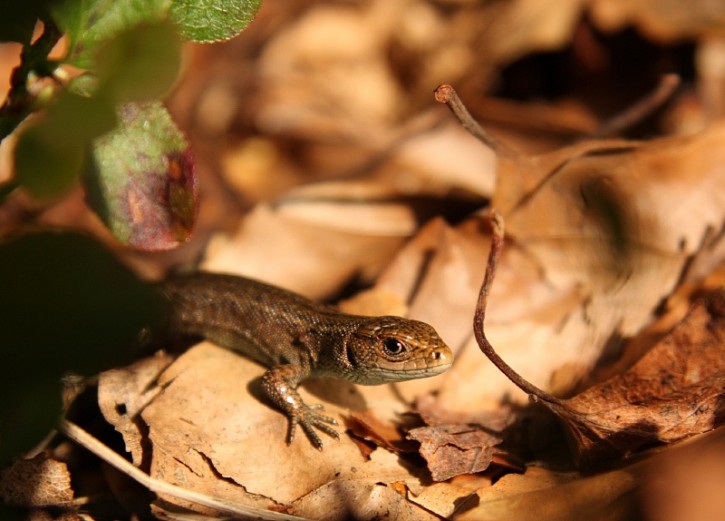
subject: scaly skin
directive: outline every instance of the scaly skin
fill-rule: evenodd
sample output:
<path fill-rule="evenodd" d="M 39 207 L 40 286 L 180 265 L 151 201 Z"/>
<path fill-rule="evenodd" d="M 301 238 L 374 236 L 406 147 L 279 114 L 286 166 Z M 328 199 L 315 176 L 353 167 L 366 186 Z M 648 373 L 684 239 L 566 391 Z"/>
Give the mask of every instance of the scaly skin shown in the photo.
<path fill-rule="evenodd" d="M 453 359 L 452 352 L 430 325 L 421 322 L 393 316 L 369 317 L 344 314 L 286 290 L 243 277 L 201 272 L 190 275 L 174 277 L 159 284 L 169 306 L 168 317 L 169 334 L 203 337 L 221 346 L 235 351 L 269 368 L 262 377 L 264 393 L 290 418 L 288 442 L 292 441 L 297 423 L 301 426 L 315 447 L 321 450 L 322 444 L 315 428 L 339 439 L 338 432 L 331 426 L 338 422 L 320 413 L 320 406 L 306 405 L 296 389 L 304 379 L 318 376 L 345 379 L 364 385 L 370 385 L 414 379 L 437 375 L 449 368 Z"/>

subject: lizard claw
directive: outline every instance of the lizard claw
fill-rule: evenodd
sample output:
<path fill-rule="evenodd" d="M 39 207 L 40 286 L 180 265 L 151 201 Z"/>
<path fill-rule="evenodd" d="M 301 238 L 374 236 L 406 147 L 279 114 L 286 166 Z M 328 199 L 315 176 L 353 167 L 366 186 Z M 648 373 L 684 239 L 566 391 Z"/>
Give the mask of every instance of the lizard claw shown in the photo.
<path fill-rule="evenodd" d="M 338 439 L 340 438 L 338 431 L 329 425 L 337 425 L 338 423 L 334 418 L 321 414 L 318 411 L 322 409 L 320 403 L 312 406 L 305 406 L 297 411 L 290 418 L 289 429 L 287 443 L 291 444 L 295 436 L 296 426 L 299 424 L 314 447 L 321 451 L 323 447 L 323 443 L 315 429 L 322 431 L 331 437 Z"/>

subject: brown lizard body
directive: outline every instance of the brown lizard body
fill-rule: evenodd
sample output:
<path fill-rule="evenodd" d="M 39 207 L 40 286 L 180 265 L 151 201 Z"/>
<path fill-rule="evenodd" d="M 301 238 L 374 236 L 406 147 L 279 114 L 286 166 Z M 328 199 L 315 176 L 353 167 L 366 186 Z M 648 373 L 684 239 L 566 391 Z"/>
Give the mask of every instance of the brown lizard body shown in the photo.
<path fill-rule="evenodd" d="M 306 406 L 296 389 L 300 383 L 310 377 L 327 377 L 345 379 L 359 384 L 370 385 L 434 376 L 449 368 L 453 359 L 452 352 L 431 326 L 422 322 L 393 316 L 369 317 L 345 314 L 286 290 L 243 277 L 202 272 L 190 275 L 174 277 L 159 284 L 169 306 L 168 325 L 171 334 L 203 337 L 221 346 L 235 351 L 269 368 L 262 378 L 264 392 L 290 419 L 289 442 L 293 438 L 296 424 L 300 424 L 316 448 L 322 448 L 322 443 L 314 428 L 319 429 L 334 437 L 340 436 L 329 424 L 337 424 L 335 420 L 319 412 L 320 406 Z"/>

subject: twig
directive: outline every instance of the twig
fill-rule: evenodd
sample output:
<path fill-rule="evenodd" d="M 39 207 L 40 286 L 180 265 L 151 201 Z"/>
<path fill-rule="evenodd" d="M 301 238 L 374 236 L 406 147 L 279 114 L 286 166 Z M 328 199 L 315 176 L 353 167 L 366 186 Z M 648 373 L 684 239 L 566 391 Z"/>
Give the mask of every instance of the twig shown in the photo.
<path fill-rule="evenodd" d="M 278 512 L 245 506 L 209 496 L 168 483 L 154 478 L 139 469 L 77 425 L 65 419 L 60 419 L 58 426 L 58 430 L 68 437 L 120 471 L 124 473 L 148 489 L 158 494 L 165 494 L 194 503 L 223 511 L 238 516 L 252 517 L 256 519 L 292 521 L 302 520 L 303 518 Z"/>
<path fill-rule="evenodd" d="M 452 86 L 447 84 L 442 84 L 435 91 L 435 97 L 436 101 L 446 104 L 465 129 L 485 145 L 491 148 L 497 155 L 501 156 L 514 158 L 520 155 L 517 151 L 497 139 L 488 133 L 472 116 L 461 100 Z"/>
<path fill-rule="evenodd" d="M 642 121 L 663 105 L 674 93 L 681 83 L 680 77 L 676 74 L 664 74 L 659 83 L 655 89 L 617 115 L 602 124 L 599 129 L 588 137 L 595 138 L 611 137 L 621 133 L 625 130 L 632 127 Z"/>
<path fill-rule="evenodd" d="M 44 26 L 43 32 L 33 44 L 24 46 L 21 55 L 21 63 L 13 71 L 10 78 L 10 89 L 6 99 L 0 109 L 0 142 L 9 135 L 31 112 L 34 99 L 29 93 L 27 87 L 28 78 L 31 72 L 35 72 L 42 76 L 52 76 L 52 71 L 46 70 L 49 64 L 47 57 L 62 35 L 50 17 L 42 19 Z"/>
<path fill-rule="evenodd" d="M 524 379 L 509 366 L 495 351 L 485 336 L 484 323 L 487 301 L 494 278 L 496 269 L 502 252 L 504 241 L 504 219 L 498 211 L 492 210 L 491 222 L 493 230 L 489 255 L 484 280 L 479 295 L 473 322 L 474 334 L 480 349 L 502 373 L 527 394 L 532 401 L 542 401 L 555 407 L 563 407 L 563 401 L 540 389 Z"/>

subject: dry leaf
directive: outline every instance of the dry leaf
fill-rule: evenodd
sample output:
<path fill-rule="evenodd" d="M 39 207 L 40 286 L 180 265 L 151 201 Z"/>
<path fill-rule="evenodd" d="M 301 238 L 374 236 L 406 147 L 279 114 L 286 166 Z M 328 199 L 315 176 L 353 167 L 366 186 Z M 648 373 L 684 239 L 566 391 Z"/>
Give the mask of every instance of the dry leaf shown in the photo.
<path fill-rule="evenodd" d="M 517 0 L 504 5 L 498 19 L 488 27 L 486 38 L 490 47 L 487 51 L 497 63 L 507 63 L 534 49 L 540 51 L 556 49 L 564 45 L 569 39 L 581 12 L 583 1 L 577 0 L 555 1 Z"/>
<path fill-rule="evenodd" d="M 219 236 L 209 247 L 204 268 L 208 270 L 240 274 L 263 280 L 313 298 L 322 298 L 337 290 L 355 276 L 361 274 L 366 277 L 380 269 L 394 253 L 404 239 L 404 235 L 397 236 L 390 234 L 371 236 L 337 230 L 328 226 L 322 227 L 309 224 L 296 218 L 285 216 L 266 205 L 260 205 L 249 214 L 234 237 L 226 238 Z"/>
<path fill-rule="evenodd" d="M 725 291 L 716 292 L 706 304 L 698 303 L 686 320 L 627 372 L 568 400 L 556 398 L 526 381 L 496 353 L 483 331 L 487 302 L 503 246 L 503 223 L 501 215 L 494 211 L 492 221 L 494 232 L 485 278 L 480 293 L 474 320 L 474 330 L 477 342 L 483 353 L 513 382 L 533 399 L 540 401 L 565 423 L 572 438 L 576 457 L 584 465 L 601 462 L 605 457 L 627 455 L 643 445 L 658 442 L 670 442 L 713 429 L 725 419 L 723 396 L 725 378 L 720 353 L 724 338 Z"/>
<path fill-rule="evenodd" d="M 644 480 L 644 484 L 642 488 L 643 510 L 648 519 L 660 521 L 678 521 L 684 519 L 703 520 L 720 518 L 725 510 L 725 497 L 722 493 L 725 488 L 725 469 L 722 464 L 725 459 L 725 430 L 721 428 L 711 434 L 659 455 L 653 459 Z"/>
<path fill-rule="evenodd" d="M 722 3 L 705 0 L 693 0 L 686 3 L 667 1 L 635 0 L 591 0 L 590 5 L 590 14 L 597 25 L 607 31 L 615 31 L 630 25 L 634 25 L 653 39 L 665 42 L 669 42 L 685 38 L 709 35 L 723 35 L 723 17 L 725 17 L 725 7 Z"/>
<path fill-rule="evenodd" d="M 35 508 L 49 506 L 67 506 L 71 504 L 74 498 L 74 492 L 71 483 L 71 476 L 65 463 L 50 458 L 44 454 L 40 454 L 31 459 L 18 459 L 14 464 L 0 472 L 0 500 L 3 504 Z"/>
<path fill-rule="evenodd" d="M 492 460 L 494 451 L 493 447 L 501 443 L 502 438 L 487 432 L 481 425 L 461 424 L 454 425 L 438 425 L 431 427 L 419 427 L 409 431 L 408 437 L 421 443 L 421 455 L 425 458 L 434 481 L 443 481 L 460 474 L 480 472 L 488 468 Z"/>
<path fill-rule="evenodd" d="M 401 492 L 399 484 L 395 482 L 388 484 L 370 479 L 365 481 L 352 478 L 329 483 L 295 502 L 290 512 L 307 519 L 345 520 L 354 519 L 382 519 L 387 518 L 406 521 L 438 521 L 439 517 L 431 513 L 426 509 L 411 501 Z M 341 498 L 336 501 L 328 501 L 331 496 Z"/>
<path fill-rule="evenodd" d="M 427 461 L 429 471 L 434 481 L 443 481 L 462 474 L 471 474 L 486 470 L 493 460 L 494 454 L 503 452 L 494 448 L 503 441 L 503 433 L 513 420 L 513 416 L 506 406 L 493 413 L 470 414 L 450 411 L 438 400 L 434 400 L 430 395 L 423 395 L 416 402 L 416 410 L 427 426 L 414 428 L 408 431 L 408 437 L 421 443 L 420 453 Z"/>
<path fill-rule="evenodd" d="M 449 518 L 456 512 L 465 511 L 479 502 L 474 490 L 451 483 L 435 483 L 430 485 L 416 489 L 411 488 L 409 495 L 410 500 L 441 517 L 445 518 Z"/>
<path fill-rule="evenodd" d="M 325 448 L 321 453 L 314 449 L 302 433 L 298 432 L 294 442 L 289 446 L 285 443 L 288 421 L 284 415 L 266 404 L 261 396 L 258 378 L 264 371 L 261 367 L 229 351 L 207 344 L 199 344 L 185 353 L 159 377 L 158 382 L 163 390 L 140 414 L 147 426 L 151 445 L 151 476 L 223 499 L 264 508 L 280 509 L 317 518 L 327 518 L 330 511 L 340 512 L 338 518 L 344 518 L 356 509 L 380 509 L 383 501 L 399 497 L 394 494 L 389 497 L 391 484 L 398 481 L 418 481 L 410 471 L 400 465 L 399 456 L 381 448 L 363 456 L 356 444 L 345 434 L 338 440 L 325 440 Z M 320 382 L 302 387 L 301 394 L 309 404 L 324 399 L 326 413 L 341 420 L 340 412 L 349 409 L 363 410 L 364 403 L 353 387 L 338 381 Z M 194 506 L 165 496 L 164 501 L 199 510 Z M 306 389 L 314 389 L 315 396 L 310 396 Z M 399 501 L 402 510 L 410 507 Z"/>
<path fill-rule="evenodd" d="M 487 521 L 516 519 L 522 521 L 548 519 L 577 521 L 583 519 L 603 519 L 624 521 L 631 518 L 632 511 L 636 511 L 635 501 L 632 492 L 635 488 L 641 471 L 638 467 L 619 470 L 584 478 L 574 474 L 559 474 L 536 467 L 530 467 L 524 475 L 510 474 L 505 476 L 492 487 L 485 487 L 477 491 L 478 501 L 475 507 L 459 513 L 456 519 L 465 520 Z"/>
<path fill-rule="evenodd" d="M 127 367 L 109 370 L 100 374 L 98 385 L 98 401 L 101 412 L 108 423 L 112 425 L 123 437 L 127 453 L 131 453 L 133 464 L 142 465 L 144 452 L 142 445 L 145 438 L 145 432 L 138 422 L 138 415 L 143 409 L 158 393 L 159 389 L 153 386 L 160 373 L 172 362 L 173 358 L 169 355 L 159 354 L 153 357 L 141 360 Z"/>
<path fill-rule="evenodd" d="M 395 169 L 391 174 L 391 181 L 398 186 L 406 186 L 420 190 L 421 186 L 439 187 L 442 196 L 450 194 L 451 190 L 462 189 L 488 198 L 492 195 L 495 184 L 496 158 L 492 150 L 482 146 L 455 122 L 448 121 L 429 131 L 413 136 L 402 144 L 391 159 Z M 411 168 L 417 175 L 416 177 L 408 173 Z"/>
<path fill-rule="evenodd" d="M 357 437 L 370 443 L 373 447 L 380 446 L 392 452 L 415 452 L 415 447 L 410 443 L 403 439 L 399 429 L 389 423 L 384 423 L 377 419 L 371 411 L 364 411 L 362 412 L 352 412 L 346 420 L 346 426 L 349 431 Z M 372 448 L 365 448 L 360 451 L 368 455 L 372 452 Z"/>
<path fill-rule="evenodd" d="M 586 462 L 597 461 L 613 455 L 628 454 L 641 446 L 657 442 L 668 443 L 713 429 L 725 421 L 725 363 L 722 356 L 722 348 L 725 343 L 725 291 L 721 291 L 707 301 L 697 301 L 685 320 L 629 370 L 621 375 L 595 386 L 565 402 L 565 411 L 557 411 L 570 428 L 580 458 Z"/>
<path fill-rule="evenodd" d="M 502 270 L 504 288 L 496 287 L 491 308 L 495 314 L 501 304 L 496 294 L 505 294 L 504 306 L 514 288 L 507 286 L 516 278 L 512 271 L 527 278 L 537 273 L 538 282 L 533 282 L 534 294 L 524 288 L 517 290 L 526 292 L 508 331 L 499 329 L 498 317 L 492 315 L 490 337 L 501 353 L 512 362 L 517 351 L 514 342 L 526 342 L 526 354 L 540 367 L 515 366 L 531 380 L 560 393 L 570 392 L 597 362 L 616 356 L 619 338 L 631 337 L 652 320 L 658 306 L 688 274 L 689 262 L 696 257 L 708 267 L 723 261 L 722 236 L 716 233 L 725 221 L 725 171 L 719 166 L 725 162 L 720 143 L 725 136 L 725 125 L 719 124 L 697 135 L 684 138 L 666 138 L 638 144 L 620 141 L 587 141 L 538 157 L 502 158 L 493 205 L 503 213 L 512 242 Z M 550 313 L 542 324 L 540 312 L 547 306 Z M 551 301 L 567 305 L 549 308 Z"/>
<path fill-rule="evenodd" d="M 299 188 L 288 193 L 276 203 L 276 209 L 281 216 L 296 220 L 301 223 L 352 235 L 407 237 L 413 234 L 417 227 L 417 221 L 413 206 L 405 198 L 406 194 L 390 185 L 377 182 L 360 181 L 322 183 Z"/>

